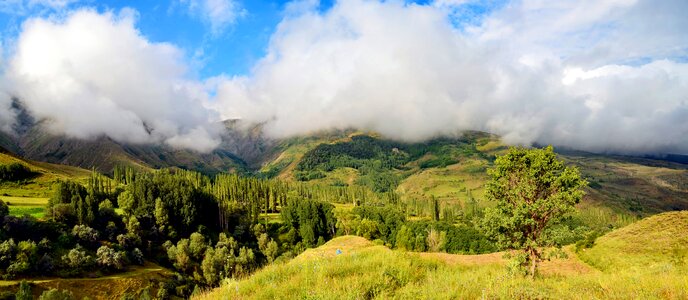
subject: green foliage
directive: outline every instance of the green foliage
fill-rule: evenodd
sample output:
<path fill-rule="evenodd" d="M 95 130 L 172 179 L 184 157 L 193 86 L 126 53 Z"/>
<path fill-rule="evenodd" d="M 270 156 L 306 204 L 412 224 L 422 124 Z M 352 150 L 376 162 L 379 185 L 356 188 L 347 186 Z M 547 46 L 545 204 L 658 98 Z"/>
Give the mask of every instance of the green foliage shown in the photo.
<path fill-rule="evenodd" d="M 51 289 L 44 292 L 43 292 L 39 298 L 39 300 L 75 300 L 74 296 L 73 295 L 70 291 L 66 290 Z"/>
<path fill-rule="evenodd" d="M 507 249 L 520 249 L 529 254 L 523 266 L 530 265 L 529 274 L 534 275 L 542 254 L 538 248 L 553 245 L 555 241 L 550 236 L 543 234 L 547 228 L 558 222 L 565 216 L 571 213 L 584 194 L 583 189 L 587 183 L 580 175 L 578 169 L 567 167 L 558 159 L 551 146 L 541 149 L 511 148 L 508 153 L 496 159 L 494 168 L 488 172 L 491 178 L 487 185 L 486 196 L 488 200 L 496 202 L 496 207 L 486 210 L 483 226 L 487 234 L 495 240 L 498 246 Z"/>
<path fill-rule="evenodd" d="M 592 248 L 595 244 L 596 239 L 601 235 L 596 231 L 592 231 L 587 234 L 585 238 L 576 242 L 575 247 L 576 251 L 579 252 L 584 249 Z"/>
<path fill-rule="evenodd" d="M 87 253 L 83 248 L 77 245 L 77 247 L 71 250 L 66 254 L 62 258 L 63 263 L 75 271 L 80 272 L 91 267 L 94 263 L 93 258 L 89 255 Z"/>
<path fill-rule="evenodd" d="M 332 211 L 334 206 L 328 203 L 305 199 L 301 200 L 292 200 L 282 209 L 281 213 L 282 219 L 286 225 L 294 229 L 298 232 L 299 239 L 307 246 L 314 246 L 319 237 L 323 237 L 329 240 L 336 232 L 336 225 L 337 221 Z"/>
<path fill-rule="evenodd" d="M 0 219 L 5 219 L 3 218 L 9 214 L 9 208 L 7 204 L 3 201 L 0 198 Z"/>
<path fill-rule="evenodd" d="M 359 216 L 363 220 L 368 220 L 375 224 L 375 231 L 370 231 L 370 239 L 380 238 L 387 243 L 391 244 L 395 244 L 396 234 L 397 231 L 405 221 L 405 215 L 395 208 L 388 206 L 383 207 L 361 206 L 353 208 L 353 213 Z"/>
<path fill-rule="evenodd" d="M 195 232 L 190 235 L 189 250 L 190 254 L 193 258 L 197 260 L 201 259 L 206 251 L 207 244 L 206 243 L 205 238 L 201 233 Z"/>
<path fill-rule="evenodd" d="M 24 280 L 22 280 L 19 285 L 18 291 L 15 295 L 15 299 L 18 300 L 32 300 L 33 298 L 30 284 Z"/>
<path fill-rule="evenodd" d="M 94 244 L 98 241 L 99 235 L 98 231 L 92 228 L 85 225 L 75 225 L 72 230 L 72 234 L 80 243 L 85 244 Z"/>
<path fill-rule="evenodd" d="M 126 256 L 124 252 L 118 251 L 107 246 L 102 246 L 97 250 L 96 257 L 96 263 L 100 266 L 112 270 L 121 270 L 124 268 L 126 261 Z"/>
<path fill-rule="evenodd" d="M 13 163 L 9 164 L 0 164 L 0 182 L 7 181 L 18 181 L 31 178 L 37 175 L 37 174 L 24 165 L 19 163 Z"/>

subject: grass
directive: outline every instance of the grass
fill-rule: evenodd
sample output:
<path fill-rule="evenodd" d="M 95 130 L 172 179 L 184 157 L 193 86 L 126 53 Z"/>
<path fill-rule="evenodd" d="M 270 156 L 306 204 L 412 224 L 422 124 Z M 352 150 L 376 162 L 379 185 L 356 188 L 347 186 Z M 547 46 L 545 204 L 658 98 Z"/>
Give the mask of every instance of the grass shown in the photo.
<path fill-rule="evenodd" d="M 172 275 L 170 271 L 152 263 L 148 263 L 143 266 L 139 266 L 133 267 L 126 272 L 94 278 L 42 278 L 28 281 L 33 285 L 32 290 L 36 300 L 43 291 L 53 288 L 70 290 L 77 300 L 86 297 L 93 299 L 120 299 L 126 294 L 138 294 L 143 289 L 150 285 L 154 286 L 151 295 L 155 295 L 158 282 L 169 280 Z M 16 291 L 19 284 L 20 280 L 4 281 L 0 280 L 0 292 L 5 291 Z"/>
<path fill-rule="evenodd" d="M 0 200 L 6 203 L 9 207 L 9 211 L 10 215 L 21 216 L 26 215 L 30 215 L 37 218 L 42 218 L 44 215 L 47 203 L 48 203 L 48 198 L 40 197 L 27 197 L 5 196 L 0 196 Z"/>
<path fill-rule="evenodd" d="M 87 170 L 70 166 L 25 160 L 5 153 L 0 153 L 0 164 L 19 163 L 25 165 L 38 175 L 33 178 L 19 182 L 0 182 L 0 195 L 6 197 L 48 198 L 53 194 L 52 188 L 55 183 L 60 180 L 74 180 L 84 182 L 90 176 L 91 172 Z"/>
<path fill-rule="evenodd" d="M 641 272 L 662 273 L 668 270 L 688 264 L 688 211 L 679 211 L 660 214 L 611 232 L 597 239 L 593 248 L 581 250 L 580 256 L 583 260 L 601 270 L 629 270 L 633 272 Z"/>
<path fill-rule="evenodd" d="M 663 268 L 643 268 L 650 262 L 643 258 L 668 257 L 672 247 L 684 243 L 684 234 L 676 235 L 675 231 L 687 232 L 688 212 L 664 214 L 644 220 L 600 238 L 597 245 L 585 252 L 582 260 L 568 247 L 569 257 L 542 263 L 542 274 L 535 280 L 510 274 L 505 267 L 505 262 L 501 253 L 480 255 L 457 255 L 442 253 L 417 253 L 391 250 L 358 237 L 350 236 L 338 237 L 318 248 L 308 250 L 289 262 L 269 266 L 246 279 L 228 280 L 219 288 L 204 294 L 196 299 L 438 299 L 688 299 L 688 269 L 676 262 L 666 261 Z M 598 269 L 585 263 L 591 256 L 616 261 L 607 268 Z M 638 242 L 644 242 L 648 248 L 633 246 Z"/>

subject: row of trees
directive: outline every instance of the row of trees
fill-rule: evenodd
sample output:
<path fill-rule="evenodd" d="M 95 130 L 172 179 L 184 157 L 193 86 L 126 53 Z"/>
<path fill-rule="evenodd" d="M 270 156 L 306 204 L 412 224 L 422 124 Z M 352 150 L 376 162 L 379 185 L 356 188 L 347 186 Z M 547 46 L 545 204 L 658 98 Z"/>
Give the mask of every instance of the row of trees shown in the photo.
<path fill-rule="evenodd" d="M 18 181 L 30 178 L 37 174 L 24 165 L 19 163 L 11 163 L 9 164 L 0 164 L 0 182 L 7 181 Z"/>

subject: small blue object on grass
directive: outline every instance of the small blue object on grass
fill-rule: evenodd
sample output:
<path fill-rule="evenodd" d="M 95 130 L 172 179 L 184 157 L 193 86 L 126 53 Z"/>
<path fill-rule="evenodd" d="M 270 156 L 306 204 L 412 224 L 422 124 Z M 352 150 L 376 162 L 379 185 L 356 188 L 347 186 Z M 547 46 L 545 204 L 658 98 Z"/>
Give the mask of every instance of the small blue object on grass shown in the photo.
<path fill-rule="evenodd" d="M 338 250 L 337 248 L 336 253 L 338 255 L 342 254 L 342 252 L 339 248 Z"/>

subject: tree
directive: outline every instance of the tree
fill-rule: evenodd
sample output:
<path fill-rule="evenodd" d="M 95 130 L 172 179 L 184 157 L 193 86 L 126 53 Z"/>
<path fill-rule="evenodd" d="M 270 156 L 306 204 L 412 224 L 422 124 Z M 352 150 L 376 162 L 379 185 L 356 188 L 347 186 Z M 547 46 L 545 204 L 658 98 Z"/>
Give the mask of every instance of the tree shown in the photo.
<path fill-rule="evenodd" d="M 98 248 L 96 255 L 96 260 L 97 264 L 103 267 L 116 270 L 120 270 L 124 268 L 125 262 L 125 255 L 121 252 L 119 252 L 105 245 Z"/>
<path fill-rule="evenodd" d="M 73 269 L 77 270 L 81 270 L 90 267 L 92 264 L 93 260 L 91 256 L 87 255 L 86 251 L 85 251 L 77 244 L 76 248 L 70 250 L 67 254 L 63 255 L 62 260 L 65 264 Z"/>
<path fill-rule="evenodd" d="M 507 249 L 515 249 L 522 250 L 520 267 L 534 278 L 537 271 L 537 266 L 543 255 L 540 247 L 557 246 L 553 240 L 542 233 L 547 229 L 575 210 L 575 206 L 584 195 L 583 187 L 587 186 L 587 181 L 582 179 L 576 167 L 566 167 L 562 161 L 558 160 L 551 146 L 542 149 L 511 148 L 508 153 L 496 159 L 494 167 L 488 171 L 490 179 L 486 187 L 486 198 L 497 203 L 495 207 L 487 210 L 482 224 L 486 234 L 496 241 L 498 246 Z"/>
<path fill-rule="evenodd" d="M 135 204 L 135 200 L 133 194 L 128 191 L 124 191 L 118 196 L 117 201 L 119 207 L 119 209 L 120 207 L 127 216 L 132 215 Z"/>
<path fill-rule="evenodd" d="M 9 209 L 7 204 L 0 199 L 0 220 L 5 219 L 3 218 L 9 214 Z"/>
<path fill-rule="evenodd" d="M 203 255 L 206 251 L 207 245 L 204 235 L 200 233 L 196 232 L 191 234 L 190 239 L 189 246 L 189 250 L 192 258 L 199 260 L 203 259 Z"/>
<path fill-rule="evenodd" d="M 24 280 L 23 279 L 20 283 L 19 288 L 16 294 L 15 295 L 15 299 L 20 300 L 29 300 L 33 299 L 32 293 L 31 290 L 31 286 Z"/>
<path fill-rule="evenodd" d="M 264 255 L 265 255 L 270 263 L 274 262 L 274 261 L 277 256 L 279 252 L 279 245 L 273 240 L 271 240 L 267 245 L 267 247 L 262 251 Z"/>

